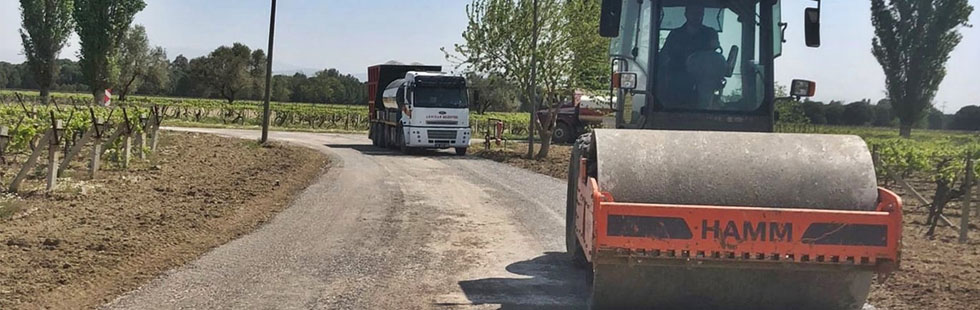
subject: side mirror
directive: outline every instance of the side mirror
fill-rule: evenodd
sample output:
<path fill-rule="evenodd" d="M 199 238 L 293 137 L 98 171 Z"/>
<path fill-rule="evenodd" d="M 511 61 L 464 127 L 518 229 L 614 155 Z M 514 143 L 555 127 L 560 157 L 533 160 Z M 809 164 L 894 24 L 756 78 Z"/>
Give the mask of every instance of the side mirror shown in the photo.
<path fill-rule="evenodd" d="M 613 73 L 613 88 L 616 88 L 626 90 L 634 90 L 637 86 L 637 74 L 628 72 Z"/>
<path fill-rule="evenodd" d="M 807 47 L 819 47 L 821 43 L 820 34 L 820 8 L 806 8 L 805 11 L 804 23 L 805 27 L 805 39 Z"/>
<path fill-rule="evenodd" d="M 619 36 L 622 10 L 623 0 L 602 0 L 601 8 L 601 12 L 599 24 L 599 32 L 600 36 L 608 38 L 614 38 Z"/>
<path fill-rule="evenodd" d="M 729 51 L 727 59 L 726 77 L 732 77 L 736 64 L 739 52 L 739 47 L 736 45 L 732 45 Z"/>
<path fill-rule="evenodd" d="M 805 97 L 811 97 L 815 95 L 816 83 L 812 81 L 796 79 L 791 82 L 790 96 L 798 98 Z"/>

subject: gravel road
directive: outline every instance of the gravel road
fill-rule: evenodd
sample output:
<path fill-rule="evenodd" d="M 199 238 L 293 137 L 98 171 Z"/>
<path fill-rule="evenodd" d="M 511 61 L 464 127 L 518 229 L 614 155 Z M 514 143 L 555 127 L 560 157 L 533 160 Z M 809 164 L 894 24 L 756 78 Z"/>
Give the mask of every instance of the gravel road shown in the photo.
<path fill-rule="evenodd" d="M 490 161 L 438 152 L 409 156 L 371 146 L 365 135 L 274 132 L 271 138 L 311 147 L 331 155 L 333 167 L 308 188 L 287 209 L 257 231 L 208 252 L 194 262 L 170 272 L 104 306 L 107 309 L 583 309 L 586 301 L 585 273 L 572 268 L 563 254 L 564 181 Z M 195 131 L 257 140 L 258 131 L 214 129 L 169 129 Z"/>

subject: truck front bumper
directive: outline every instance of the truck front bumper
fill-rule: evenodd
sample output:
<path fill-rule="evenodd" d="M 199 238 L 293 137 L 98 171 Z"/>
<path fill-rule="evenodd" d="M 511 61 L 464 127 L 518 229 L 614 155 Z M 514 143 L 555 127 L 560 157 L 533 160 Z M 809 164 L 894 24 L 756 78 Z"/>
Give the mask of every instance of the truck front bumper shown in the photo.
<path fill-rule="evenodd" d="M 405 127 L 405 139 L 407 147 L 428 148 L 439 148 L 462 147 L 468 147 L 470 143 L 471 133 L 471 128 L 451 128 L 429 127 Z"/>

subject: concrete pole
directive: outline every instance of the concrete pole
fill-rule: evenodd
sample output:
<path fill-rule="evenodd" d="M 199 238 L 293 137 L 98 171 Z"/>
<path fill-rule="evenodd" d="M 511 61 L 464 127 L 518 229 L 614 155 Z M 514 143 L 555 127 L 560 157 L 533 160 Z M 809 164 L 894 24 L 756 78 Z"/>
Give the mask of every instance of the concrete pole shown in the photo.
<path fill-rule="evenodd" d="M 974 184 L 975 175 L 974 174 L 974 160 L 968 156 L 967 159 L 966 170 L 966 177 L 964 181 L 968 185 L 964 194 L 961 211 L 961 217 L 959 241 L 961 243 L 966 243 L 969 238 L 970 211 L 972 208 L 972 188 Z"/>
<path fill-rule="evenodd" d="M 138 157 L 141 161 L 146 159 L 146 152 L 144 151 L 147 143 L 146 142 L 146 132 L 142 130 L 136 138 L 137 139 L 137 143 L 136 144 Z"/>
<path fill-rule="evenodd" d="M 101 160 L 101 153 L 102 144 L 97 139 L 93 144 L 93 148 L 91 156 L 89 176 L 90 179 L 94 179 L 97 177 L 100 166 Z"/>
<path fill-rule="evenodd" d="M 48 148 L 48 160 L 47 191 L 53 191 L 57 184 L 58 170 L 58 148 L 59 144 L 57 139 L 51 139 Z"/>
<path fill-rule="evenodd" d="M 125 170 L 129 168 L 129 163 L 131 159 L 132 149 L 132 134 L 130 133 L 125 136 L 123 141 L 122 160 L 122 166 Z"/>

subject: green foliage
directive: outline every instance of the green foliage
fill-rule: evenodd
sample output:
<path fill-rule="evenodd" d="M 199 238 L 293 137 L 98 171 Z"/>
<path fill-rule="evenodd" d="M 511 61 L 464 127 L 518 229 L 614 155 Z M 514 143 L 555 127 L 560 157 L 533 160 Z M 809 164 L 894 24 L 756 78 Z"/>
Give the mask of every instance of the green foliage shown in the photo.
<path fill-rule="evenodd" d="M 252 72 L 259 69 L 254 68 L 256 62 L 251 59 L 253 53 L 249 47 L 239 42 L 230 47 L 222 45 L 207 56 L 194 59 L 190 61 L 190 70 L 191 78 L 199 82 L 206 87 L 205 93 L 215 92 L 231 104 L 237 99 L 246 96 L 250 89 L 256 84 Z M 264 61 L 264 52 L 261 57 Z"/>
<path fill-rule="evenodd" d="M 892 112 L 891 108 L 891 104 L 889 100 L 885 99 L 881 99 L 872 107 L 874 114 L 874 119 L 872 122 L 872 126 L 879 127 L 891 127 L 896 125 L 896 118 Z"/>
<path fill-rule="evenodd" d="M 15 153 L 27 151 L 32 140 L 41 136 L 51 125 L 51 114 L 57 120 L 62 121 L 65 130 L 62 137 L 68 138 L 91 128 L 92 121 L 87 107 L 49 105 L 36 105 L 32 101 L 39 100 L 38 96 L 33 98 L 27 97 L 29 103 L 23 106 L 7 100 L 0 100 L 0 125 L 7 126 L 11 139 L 6 151 Z M 93 111 L 97 117 L 112 123 L 120 123 L 125 119 L 121 109 L 96 106 Z M 138 123 L 140 114 L 149 113 L 149 109 L 132 105 L 125 107 L 130 120 L 134 124 Z M 141 128 L 134 127 L 135 132 L 140 132 Z"/>
<path fill-rule="evenodd" d="M 140 93 L 147 94 L 162 94 L 166 92 L 170 86 L 171 80 L 169 75 L 170 65 L 166 52 L 163 48 L 158 46 L 152 49 L 149 54 L 149 58 L 143 78 L 143 83 L 138 89 Z"/>
<path fill-rule="evenodd" d="M 872 22 L 875 29 L 875 36 L 872 42 L 872 52 L 882 67 L 886 77 L 886 88 L 894 111 L 900 122 L 900 132 L 903 137 L 909 137 L 913 126 L 924 118 L 940 85 L 946 74 L 945 66 L 953 50 L 963 39 L 957 28 L 968 25 L 968 20 L 973 8 L 966 0 L 891 0 L 887 5 L 885 0 L 871 0 Z"/>
<path fill-rule="evenodd" d="M 972 105 L 970 106 L 966 106 L 957 111 L 953 118 L 952 123 L 950 125 L 950 129 L 957 130 L 976 131 L 980 131 L 980 106 Z"/>
<path fill-rule="evenodd" d="M 119 80 L 114 83 L 119 86 L 116 92 L 120 101 L 125 101 L 128 94 L 132 91 L 139 88 L 144 82 L 150 71 L 151 63 L 155 59 L 151 58 L 151 51 L 145 27 L 141 25 L 134 25 L 127 30 L 121 41 L 117 54 L 117 62 L 119 66 Z M 162 57 L 166 59 L 165 53 Z"/>
<path fill-rule="evenodd" d="M 72 16 L 73 0 L 21 0 L 22 23 L 23 27 L 20 32 L 26 58 L 41 94 L 43 105 L 48 103 L 48 95 L 58 73 L 57 57 L 72 32 L 74 26 Z"/>
<path fill-rule="evenodd" d="M 511 111 L 516 110 L 516 103 L 520 95 L 515 86 L 509 83 L 498 74 L 491 74 L 486 77 L 473 73 L 467 73 L 466 78 L 468 83 L 468 87 L 471 110 L 479 114 L 482 114 L 488 111 Z"/>
<path fill-rule="evenodd" d="M 144 9 L 146 5 L 143 0 L 75 0 L 74 17 L 77 24 L 77 33 L 80 39 L 80 62 L 82 70 L 94 97 L 94 101 L 98 102 L 104 89 L 112 88 L 112 82 L 116 80 L 119 74 L 115 52 L 119 46 L 120 42 L 133 20 L 136 13 Z"/>
<path fill-rule="evenodd" d="M 777 123 L 808 124 L 810 122 L 801 103 L 794 100 L 777 100 L 775 103 L 775 115 Z"/>
<path fill-rule="evenodd" d="M 844 108 L 844 112 L 841 116 L 840 123 L 844 125 L 855 126 L 864 126 L 870 124 L 874 121 L 874 110 L 868 99 L 847 104 Z"/>
<path fill-rule="evenodd" d="M 609 60 L 607 55 L 610 44 L 610 39 L 598 36 L 599 20 L 601 13 L 601 1 L 566 1 L 562 12 L 567 22 L 569 37 L 568 45 L 572 60 L 570 81 L 571 87 L 592 90 L 608 89 L 609 85 Z"/>
<path fill-rule="evenodd" d="M 565 18 L 563 11 L 566 1 L 553 0 L 474 0 L 467 7 L 468 26 L 463 33 L 464 44 L 455 45 L 452 53 L 443 49 L 448 59 L 482 75 L 494 73 L 499 75 L 509 82 L 520 86 L 521 90 L 522 111 L 532 111 L 540 99 L 547 99 L 554 103 L 556 97 L 569 94 L 573 59 L 569 45 L 571 35 L 569 29 L 570 21 Z M 538 96 L 531 95 L 541 90 Z"/>
<path fill-rule="evenodd" d="M 828 123 L 825 111 L 826 107 L 823 103 L 814 101 L 805 100 L 799 104 L 803 110 L 810 123 L 815 124 L 820 124 L 820 125 Z"/>
<path fill-rule="evenodd" d="M 956 179 L 964 176 L 966 159 L 971 157 L 974 161 L 980 157 L 980 139 L 964 144 L 956 144 L 951 141 L 943 139 L 928 141 L 918 141 L 907 139 L 894 138 L 895 139 L 869 140 L 868 144 L 879 149 L 879 157 L 883 166 L 888 168 L 906 178 L 915 174 L 933 175 L 937 179 L 941 178 L 948 183 L 952 183 Z M 883 171 L 878 171 L 878 176 L 885 176 Z M 878 167 L 880 170 L 884 167 Z"/>
<path fill-rule="evenodd" d="M 863 138 L 871 149 L 876 149 L 879 155 L 880 163 L 876 168 L 879 179 L 885 180 L 885 167 L 904 178 L 912 176 L 925 176 L 944 179 L 950 181 L 956 177 L 964 177 L 965 158 L 969 157 L 980 161 L 980 134 L 969 134 L 935 130 L 921 130 L 914 133 L 908 138 L 901 138 L 898 132 L 880 128 L 845 126 L 823 126 L 815 125 L 802 127 L 794 126 L 780 126 L 780 132 L 795 132 L 829 134 L 857 135 Z M 805 129 L 805 131 L 792 131 L 795 129 Z M 980 167 L 976 167 L 979 174 Z"/>

